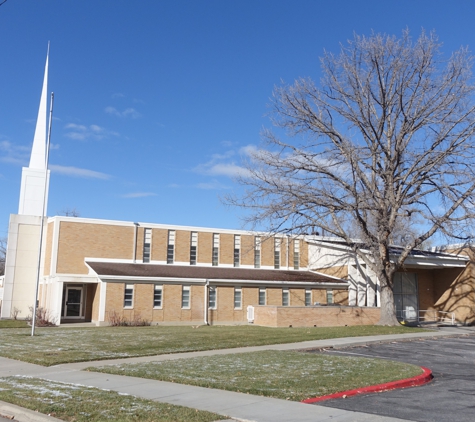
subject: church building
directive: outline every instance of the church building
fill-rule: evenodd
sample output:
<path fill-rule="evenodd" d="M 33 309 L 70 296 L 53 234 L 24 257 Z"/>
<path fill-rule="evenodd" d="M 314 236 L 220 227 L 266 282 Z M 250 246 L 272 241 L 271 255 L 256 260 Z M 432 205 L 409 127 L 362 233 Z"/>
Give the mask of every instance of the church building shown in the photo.
<path fill-rule="evenodd" d="M 51 320 L 57 324 L 89 322 L 99 326 L 118 322 L 164 324 L 254 324 L 270 326 L 323 326 L 373 324 L 379 320 L 379 281 L 348 248 L 336 239 L 304 234 L 295 236 L 213 228 L 56 216 L 46 218 L 49 181 L 47 157 L 47 92 L 48 62 L 47 58 L 38 117 L 29 166 L 23 169 L 18 213 L 10 216 L 4 283 L 0 286 L 1 318 L 25 318 L 30 314 L 36 299 L 39 306 L 47 311 Z M 399 319 L 407 320 L 454 318 L 454 322 L 467 324 L 475 322 L 475 277 L 470 259 L 466 255 L 441 252 L 414 251 L 395 280 L 395 299 Z"/>

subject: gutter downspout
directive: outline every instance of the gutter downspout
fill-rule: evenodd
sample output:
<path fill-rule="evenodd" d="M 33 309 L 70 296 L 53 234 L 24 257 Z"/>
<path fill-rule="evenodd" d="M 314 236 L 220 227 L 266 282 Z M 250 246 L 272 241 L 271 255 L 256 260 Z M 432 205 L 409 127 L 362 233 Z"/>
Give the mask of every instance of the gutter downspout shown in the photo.
<path fill-rule="evenodd" d="M 289 270 L 289 255 L 290 247 L 290 243 L 289 241 L 290 237 L 291 236 L 287 235 L 287 253 L 286 257 L 287 265 L 287 270 Z"/>
<path fill-rule="evenodd" d="M 136 263 L 137 249 L 137 244 L 138 228 L 139 224 L 135 222 L 134 223 L 134 236 L 133 257 L 133 261 L 134 265 Z"/>
<path fill-rule="evenodd" d="M 209 284 L 209 280 L 207 279 L 204 285 L 204 323 L 205 325 L 209 325 L 208 316 L 208 298 Z"/>

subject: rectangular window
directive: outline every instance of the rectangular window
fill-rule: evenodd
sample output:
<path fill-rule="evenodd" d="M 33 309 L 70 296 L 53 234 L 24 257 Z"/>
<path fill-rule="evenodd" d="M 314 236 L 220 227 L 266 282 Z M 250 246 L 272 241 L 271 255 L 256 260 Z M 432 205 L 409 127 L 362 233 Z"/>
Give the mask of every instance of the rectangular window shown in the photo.
<path fill-rule="evenodd" d="M 290 297 L 289 290 L 287 289 L 283 289 L 282 292 L 282 306 L 289 306 L 289 295 Z"/>
<path fill-rule="evenodd" d="M 211 309 L 216 309 L 217 287 L 209 287 L 208 296 L 208 307 Z"/>
<path fill-rule="evenodd" d="M 234 308 L 237 309 L 241 309 L 242 307 L 242 289 L 240 288 L 235 288 L 234 291 Z"/>
<path fill-rule="evenodd" d="M 213 240 L 212 259 L 212 265 L 214 266 L 218 266 L 219 262 L 219 234 L 215 234 L 217 233 L 213 234 Z"/>
<path fill-rule="evenodd" d="M 259 291 L 259 305 L 266 305 L 266 289 L 264 288 L 260 288 Z"/>
<path fill-rule="evenodd" d="M 155 285 L 154 288 L 153 307 L 156 308 L 160 308 L 162 307 L 162 303 L 163 287 L 162 285 Z"/>
<path fill-rule="evenodd" d="M 174 264 L 174 260 L 175 232 L 174 230 L 169 230 L 168 233 L 168 237 L 167 256 L 167 264 Z"/>
<path fill-rule="evenodd" d="M 124 298 L 124 307 L 127 308 L 132 308 L 133 306 L 133 301 L 134 285 L 132 284 L 127 284 L 125 285 Z"/>
<path fill-rule="evenodd" d="M 239 267 L 240 263 L 240 250 L 241 236 L 239 235 L 235 235 L 234 238 L 234 267 Z"/>
<path fill-rule="evenodd" d="M 312 291 L 310 290 L 306 290 L 305 293 L 305 306 L 311 306 L 312 304 Z"/>
<path fill-rule="evenodd" d="M 331 304 L 335 303 L 333 301 L 333 290 L 329 289 L 326 290 L 327 304 Z"/>
<path fill-rule="evenodd" d="M 279 269 L 280 267 L 280 251 L 281 239 L 279 238 L 274 238 L 274 267 L 275 269 Z"/>
<path fill-rule="evenodd" d="M 182 308 L 190 308 L 190 286 L 182 286 Z"/>
<path fill-rule="evenodd" d="M 144 228 L 144 234 L 143 255 L 143 263 L 149 263 L 150 261 L 151 249 L 151 245 L 152 229 L 148 228 Z"/>
<path fill-rule="evenodd" d="M 190 265 L 196 265 L 197 261 L 197 251 L 198 233 L 196 232 L 191 232 L 190 247 Z"/>
<path fill-rule="evenodd" d="M 294 240 L 294 268 L 295 270 L 299 270 L 300 266 L 300 240 L 296 240 L 298 239 Z"/>
<path fill-rule="evenodd" d="M 255 237 L 254 254 L 254 268 L 260 268 L 261 262 L 261 238 L 258 236 Z"/>

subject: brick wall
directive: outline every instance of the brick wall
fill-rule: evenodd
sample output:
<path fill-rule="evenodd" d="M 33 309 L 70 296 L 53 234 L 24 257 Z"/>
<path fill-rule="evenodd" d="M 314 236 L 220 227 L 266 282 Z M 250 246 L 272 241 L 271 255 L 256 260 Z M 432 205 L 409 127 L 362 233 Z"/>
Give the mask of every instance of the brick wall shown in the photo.
<path fill-rule="evenodd" d="M 255 237 L 250 235 L 242 235 L 241 238 L 241 264 L 244 265 L 249 265 L 253 266 L 254 264 L 254 251 Z"/>
<path fill-rule="evenodd" d="M 88 274 L 88 269 L 84 263 L 84 257 L 127 259 L 133 259 L 134 227 L 128 226 L 121 226 L 101 224 L 88 224 L 62 221 L 60 224 L 60 229 L 58 251 L 58 258 L 56 271 L 59 273 Z"/>
<path fill-rule="evenodd" d="M 274 238 L 272 237 L 269 238 L 261 237 L 261 266 L 269 266 L 274 267 Z"/>
<path fill-rule="evenodd" d="M 190 231 L 177 230 L 175 236 L 175 262 L 183 262 L 190 263 L 190 253 L 191 235 Z"/>
<path fill-rule="evenodd" d="M 143 227 L 138 227 L 137 229 L 136 258 L 137 261 L 142 261 L 143 259 L 143 248 L 144 244 L 145 228 Z"/>
<path fill-rule="evenodd" d="M 221 233 L 220 236 L 219 259 L 219 264 L 223 264 L 232 265 L 234 256 L 234 235 L 230 234 L 225 234 Z"/>
<path fill-rule="evenodd" d="M 259 306 L 254 308 L 254 324 L 258 325 L 274 327 L 311 327 L 315 326 L 320 327 L 366 325 L 373 325 L 377 323 L 380 317 L 380 308 L 346 307 L 339 306 L 305 307 L 260 306 Z"/>
<path fill-rule="evenodd" d="M 206 232 L 198 232 L 198 245 L 197 264 L 210 263 L 212 262 L 212 252 L 213 234 Z"/>
<path fill-rule="evenodd" d="M 154 283 L 134 283 L 134 294 L 133 309 L 124 309 L 123 304 L 125 283 L 107 283 L 106 318 L 114 311 L 119 315 L 131 319 L 140 317 L 155 323 L 177 323 L 200 324 L 204 322 L 204 285 L 190 285 L 190 309 L 181 309 L 182 285 L 163 285 L 162 296 L 162 309 L 153 309 L 153 303 Z M 247 323 L 247 305 L 258 306 L 258 287 L 242 287 L 242 309 L 234 309 L 234 286 L 216 286 L 217 292 L 217 309 L 208 311 L 208 319 L 211 324 Z M 295 289 L 290 289 L 290 309 L 298 309 L 305 304 L 305 289 Z M 266 288 L 268 306 L 282 306 L 282 288 Z M 313 289 L 313 301 L 324 303 L 326 290 Z M 98 300 L 99 293 L 97 289 L 96 299 Z"/>
<path fill-rule="evenodd" d="M 349 266 L 346 265 L 342 266 L 334 266 L 325 268 L 321 268 L 311 269 L 317 272 L 331 276 L 337 277 L 343 279 L 347 279 L 348 277 L 348 267 Z"/>
<path fill-rule="evenodd" d="M 164 229 L 157 229 L 153 228 L 152 231 L 152 241 L 151 256 L 151 260 L 158 261 L 166 261 L 167 257 L 168 234 L 168 230 Z"/>

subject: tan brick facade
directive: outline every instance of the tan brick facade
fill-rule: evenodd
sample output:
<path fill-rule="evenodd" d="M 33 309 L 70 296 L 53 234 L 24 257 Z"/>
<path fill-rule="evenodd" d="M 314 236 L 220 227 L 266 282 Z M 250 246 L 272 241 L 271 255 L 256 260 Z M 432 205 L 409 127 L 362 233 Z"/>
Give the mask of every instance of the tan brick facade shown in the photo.
<path fill-rule="evenodd" d="M 234 235 L 230 234 L 225 234 L 221 233 L 220 236 L 219 259 L 219 264 L 226 265 L 232 265 L 234 260 L 233 261 L 234 255 Z"/>
<path fill-rule="evenodd" d="M 176 231 L 175 246 L 175 262 L 181 262 L 190 263 L 190 253 L 191 231 L 178 230 Z"/>
<path fill-rule="evenodd" d="M 253 324 L 274 327 L 324 327 L 339 326 L 372 325 L 378 322 L 380 315 L 380 308 L 368 308 L 329 306 L 301 307 L 263 306 L 261 307 L 256 307 L 254 313 L 255 319 Z"/>
<path fill-rule="evenodd" d="M 208 232 L 198 232 L 198 240 L 197 263 L 200 264 L 213 262 L 212 261 L 213 234 Z"/>
<path fill-rule="evenodd" d="M 134 227 L 102 224 L 85 224 L 66 221 L 60 221 L 60 228 L 59 241 L 57 255 L 58 253 L 56 273 L 83 274 L 88 274 L 88 269 L 84 263 L 85 257 L 124 259 L 133 259 L 134 231 Z"/>

